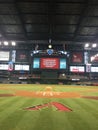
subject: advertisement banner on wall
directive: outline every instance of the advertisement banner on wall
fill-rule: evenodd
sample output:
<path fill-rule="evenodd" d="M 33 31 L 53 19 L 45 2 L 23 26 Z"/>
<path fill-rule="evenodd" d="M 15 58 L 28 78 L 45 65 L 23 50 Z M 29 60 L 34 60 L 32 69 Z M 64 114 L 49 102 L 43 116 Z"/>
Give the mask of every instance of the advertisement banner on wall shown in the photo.
<path fill-rule="evenodd" d="M 91 53 L 90 54 L 90 62 L 93 63 L 97 63 L 98 65 L 98 52 L 93 52 Z"/>
<path fill-rule="evenodd" d="M 80 72 L 85 72 L 84 67 L 85 66 L 70 66 L 70 72 L 77 72 L 75 73 Z"/>
<path fill-rule="evenodd" d="M 0 51 L 0 61 L 9 61 L 10 56 L 10 52 L 8 51 Z"/>
<path fill-rule="evenodd" d="M 28 62 L 29 60 L 29 52 L 25 50 L 17 50 L 16 53 L 16 62 Z"/>
<path fill-rule="evenodd" d="M 13 62 L 11 60 L 8 64 L 8 71 L 13 71 Z"/>
<path fill-rule="evenodd" d="M 91 72 L 91 64 L 86 64 L 86 72 Z"/>
<path fill-rule="evenodd" d="M 82 63 L 83 61 L 83 56 L 82 52 L 73 52 L 72 55 L 72 63 Z"/>
<path fill-rule="evenodd" d="M 12 50 L 12 53 L 11 58 L 12 62 L 15 62 L 16 60 L 16 50 Z"/>

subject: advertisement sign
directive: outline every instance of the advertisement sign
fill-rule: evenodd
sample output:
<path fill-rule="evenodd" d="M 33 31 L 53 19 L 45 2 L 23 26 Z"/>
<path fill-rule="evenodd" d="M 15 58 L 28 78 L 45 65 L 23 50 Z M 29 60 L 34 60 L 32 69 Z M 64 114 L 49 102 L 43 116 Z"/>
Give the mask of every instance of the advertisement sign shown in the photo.
<path fill-rule="evenodd" d="M 10 53 L 9 51 L 0 51 L 0 61 L 9 61 Z"/>
<path fill-rule="evenodd" d="M 83 56 L 82 52 L 76 52 L 72 53 L 72 62 L 75 63 L 82 63 L 83 61 Z"/>
<path fill-rule="evenodd" d="M 85 70 L 84 71 L 84 66 L 70 66 L 70 72 L 76 72 L 76 73 L 80 72 L 84 72 Z"/>
<path fill-rule="evenodd" d="M 40 59 L 38 58 L 34 58 L 33 61 L 33 68 L 36 68 L 34 69 L 39 68 L 40 68 Z"/>
<path fill-rule="evenodd" d="M 66 59 L 62 58 L 61 60 L 60 58 L 60 69 L 66 69 Z"/>

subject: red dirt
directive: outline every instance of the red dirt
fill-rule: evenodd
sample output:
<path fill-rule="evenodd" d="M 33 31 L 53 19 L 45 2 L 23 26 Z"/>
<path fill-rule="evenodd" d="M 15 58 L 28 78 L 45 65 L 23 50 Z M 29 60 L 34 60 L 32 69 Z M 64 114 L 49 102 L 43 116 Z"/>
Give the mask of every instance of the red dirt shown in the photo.
<path fill-rule="evenodd" d="M 0 97 L 7 97 L 16 96 L 14 94 L 0 94 Z"/>
<path fill-rule="evenodd" d="M 16 91 L 16 94 L 14 95 L 19 96 L 31 97 L 42 98 L 74 98 L 72 97 L 76 98 L 80 97 L 80 94 L 77 92 L 60 92 L 46 91 L 33 92 L 25 91 Z"/>
<path fill-rule="evenodd" d="M 82 98 L 92 99 L 97 100 L 98 100 L 98 96 L 82 96 Z"/>
<path fill-rule="evenodd" d="M 82 92 L 98 92 L 98 88 L 94 89 L 87 90 L 83 91 L 75 92 L 56 92 L 52 91 L 52 87 L 46 87 L 44 91 L 30 92 L 32 91 L 25 91 L 15 90 L 14 88 L 12 89 L 14 94 L 7 94 L 9 93 L 0 94 L 0 97 L 4 97 L 19 96 L 29 97 L 40 98 L 85 98 L 98 100 L 98 96 L 81 96 L 83 95 Z M 7 90 L 11 88 L 8 88 L 0 87 L 0 89 L 5 89 L 3 90 L 7 89 Z"/>

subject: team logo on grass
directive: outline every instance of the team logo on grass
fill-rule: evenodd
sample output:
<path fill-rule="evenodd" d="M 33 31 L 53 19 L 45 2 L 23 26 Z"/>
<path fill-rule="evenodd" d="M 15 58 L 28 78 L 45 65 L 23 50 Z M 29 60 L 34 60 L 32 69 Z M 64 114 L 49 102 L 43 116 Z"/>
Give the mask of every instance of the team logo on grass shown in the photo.
<path fill-rule="evenodd" d="M 26 108 L 24 109 L 27 110 L 40 110 L 47 107 L 49 108 L 53 106 L 54 108 L 55 106 L 56 110 L 61 111 L 69 111 L 67 112 L 72 111 L 71 109 L 62 104 L 58 102 L 51 102 L 49 103 L 41 104 L 34 106 Z"/>

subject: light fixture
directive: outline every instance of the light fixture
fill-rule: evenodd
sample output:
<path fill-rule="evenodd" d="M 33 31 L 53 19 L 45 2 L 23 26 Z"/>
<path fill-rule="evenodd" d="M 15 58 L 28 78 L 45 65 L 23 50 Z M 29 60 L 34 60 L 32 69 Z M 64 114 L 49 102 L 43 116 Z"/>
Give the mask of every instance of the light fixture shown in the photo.
<path fill-rule="evenodd" d="M 89 43 L 86 43 L 85 46 L 85 48 L 89 47 Z"/>
<path fill-rule="evenodd" d="M 48 48 L 51 49 L 52 47 L 51 43 L 50 45 L 49 43 Z"/>
<path fill-rule="evenodd" d="M 62 76 L 65 76 L 65 73 L 63 73 Z"/>
<path fill-rule="evenodd" d="M 96 48 L 97 46 L 96 42 L 95 44 L 94 42 L 92 45 L 93 48 Z"/>
<path fill-rule="evenodd" d="M 8 42 L 6 41 L 4 41 L 4 45 L 7 46 L 8 46 Z"/>
<path fill-rule="evenodd" d="M 12 46 L 15 46 L 17 44 L 15 43 L 17 42 L 13 41 L 11 42 Z"/>

